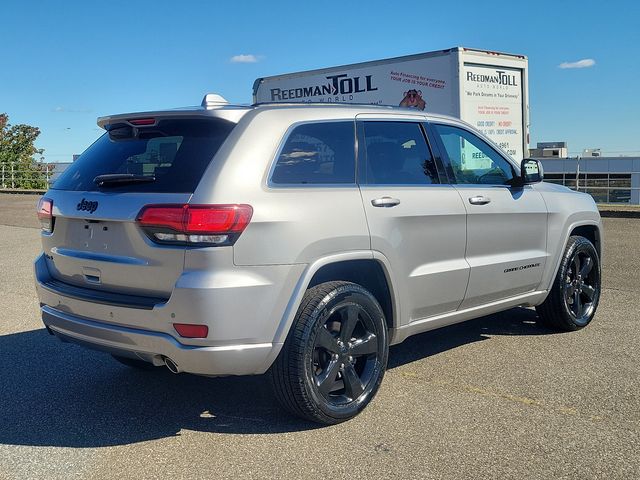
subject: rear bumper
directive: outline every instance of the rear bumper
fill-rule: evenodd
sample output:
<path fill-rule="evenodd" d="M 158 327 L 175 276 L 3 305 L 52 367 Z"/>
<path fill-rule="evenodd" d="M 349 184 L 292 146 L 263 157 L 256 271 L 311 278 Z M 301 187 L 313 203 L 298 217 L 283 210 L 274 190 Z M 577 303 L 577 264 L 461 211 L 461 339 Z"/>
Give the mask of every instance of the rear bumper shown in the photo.
<path fill-rule="evenodd" d="M 220 347 L 212 347 L 184 345 L 168 334 L 112 325 L 74 316 L 45 305 L 41 307 L 43 322 L 50 332 L 64 341 L 78 344 L 117 355 L 145 360 L 156 365 L 162 365 L 166 356 L 177 364 L 180 371 L 203 375 L 246 375 L 263 373 L 271 363 L 274 347 L 273 343 L 237 345 L 228 345 Z"/>
<path fill-rule="evenodd" d="M 42 319 L 49 331 L 63 340 L 118 355 L 142 359 L 160 366 L 168 356 L 184 372 L 210 376 L 262 374 L 270 367 L 283 345 L 276 337 L 292 291 L 304 265 L 281 265 L 258 267 L 219 266 L 214 271 L 185 271 L 178 280 L 169 298 L 147 305 L 133 305 L 130 298 L 120 295 L 115 300 L 103 292 L 86 289 L 61 288 L 53 282 L 44 257 L 40 255 L 35 262 L 36 288 L 41 306 Z M 209 337 L 201 339 L 181 338 L 175 330 L 172 323 L 206 324 L 209 328 Z"/>

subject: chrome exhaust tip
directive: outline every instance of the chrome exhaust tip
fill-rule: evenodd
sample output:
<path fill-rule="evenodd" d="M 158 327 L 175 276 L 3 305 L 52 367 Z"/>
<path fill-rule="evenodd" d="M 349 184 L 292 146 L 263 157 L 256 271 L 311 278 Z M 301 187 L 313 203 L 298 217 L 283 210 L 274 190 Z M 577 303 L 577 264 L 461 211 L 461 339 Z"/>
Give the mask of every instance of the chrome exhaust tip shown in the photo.
<path fill-rule="evenodd" d="M 164 357 L 164 363 L 168 370 L 173 373 L 176 374 L 180 373 L 180 371 L 181 371 L 176 363 L 168 357 Z"/>

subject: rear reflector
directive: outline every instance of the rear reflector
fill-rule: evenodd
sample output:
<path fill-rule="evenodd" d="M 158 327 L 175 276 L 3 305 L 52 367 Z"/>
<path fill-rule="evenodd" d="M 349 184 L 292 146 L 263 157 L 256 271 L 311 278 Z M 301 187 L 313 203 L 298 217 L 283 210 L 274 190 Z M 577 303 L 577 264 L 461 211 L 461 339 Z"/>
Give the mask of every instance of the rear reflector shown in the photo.
<path fill-rule="evenodd" d="M 169 243 L 211 245 L 232 245 L 248 224 L 252 216 L 253 210 L 251 206 L 246 204 L 204 205 L 186 205 L 149 205 L 144 207 L 139 214 L 137 221 L 151 239 L 163 243 Z"/>
<path fill-rule="evenodd" d="M 53 230 L 53 200 L 43 197 L 38 201 L 37 211 L 37 215 L 41 225 L 42 230 L 47 233 L 51 233 Z"/>
<path fill-rule="evenodd" d="M 206 338 L 208 334 L 208 325 L 187 324 L 175 323 L 173 325 L 175 329 L 181 337 L 188 338 Z"/>

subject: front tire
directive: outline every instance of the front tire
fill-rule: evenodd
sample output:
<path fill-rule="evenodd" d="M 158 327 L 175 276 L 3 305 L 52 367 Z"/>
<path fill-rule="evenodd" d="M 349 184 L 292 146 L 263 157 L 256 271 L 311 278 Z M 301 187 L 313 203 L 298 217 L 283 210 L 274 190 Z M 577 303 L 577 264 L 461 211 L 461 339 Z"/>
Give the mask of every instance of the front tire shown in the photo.
<path fill-rule="evenodd" d="M 545 302 L 536 308 L 542 322 L 550 328 L 566 331 L 573 331 L 583 328 L 590 323 L 594 316 L 598 305 L 601 289 L 601 276 L 599 256 L 593 244 L 586 237 L 576 236 L 570 236 L 552 288 Z"/>
<path fill-rule="evenodd" d="M 307 290 L 281 352 L 269 372 L 276 397 L 283 407 L 298 417 L 324 424 L 336 424 L 352 418 L 365 408 L 375 395 L 382 381 L 388 358 L 388 340 L 385 316 L 375 297 L 360 285 L 342 281 L 322 283 Z"/>

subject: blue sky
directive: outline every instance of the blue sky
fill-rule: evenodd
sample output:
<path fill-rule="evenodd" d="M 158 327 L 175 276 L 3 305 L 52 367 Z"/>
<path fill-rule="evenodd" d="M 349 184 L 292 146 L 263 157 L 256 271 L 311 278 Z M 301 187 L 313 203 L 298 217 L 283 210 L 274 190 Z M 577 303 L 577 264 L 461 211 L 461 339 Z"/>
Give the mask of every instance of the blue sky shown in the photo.
<path fill-rule="evenodd" d="M 594 146 L 614 154 L 640 153 L 640 3 L 631 1 L 545 1 L 366 2 L 186 1 L 79 1 L 53 2 L 21 0 L 3 0 L 0 15 L 0 112 L 8 113 L 12 123 L 27 123 L 42 128 L 38 146 L 44 148 L 47 161 L 69 161 L 73 153 L 81 153 L 100 133 L 95 121 L 97 116 L 114 113 L 198 104 L 205 92 L 219 92 L 232 102 L 249 103 L 255 77 L 403 55 L 460 46 L 525 54 L 529 57 L 531 142 L 568 140 L 571 153 Z M 560 63 L 591 59 L 596 63 L 586 68 L 559 68 Z M 236 55 L 257 56 L 257 62 L 231 62 Z"/>

